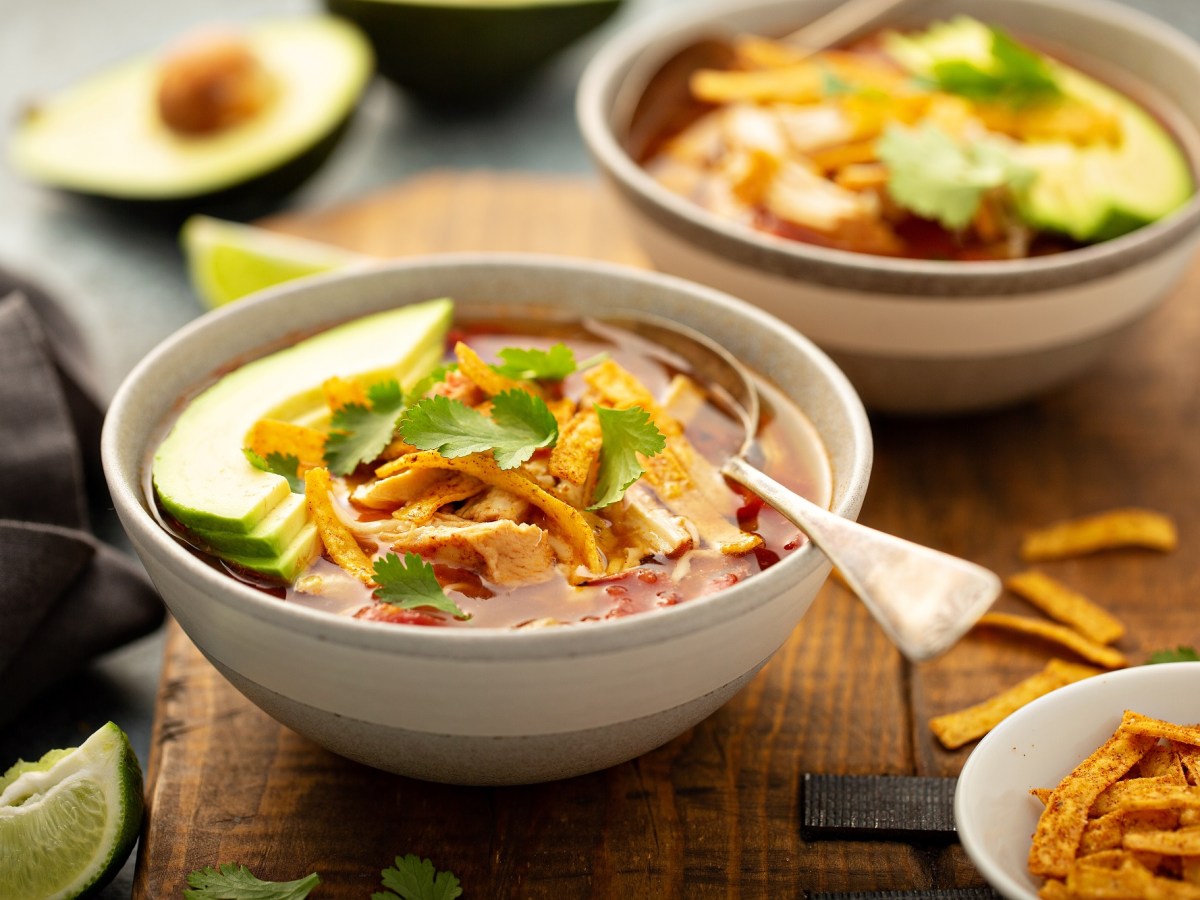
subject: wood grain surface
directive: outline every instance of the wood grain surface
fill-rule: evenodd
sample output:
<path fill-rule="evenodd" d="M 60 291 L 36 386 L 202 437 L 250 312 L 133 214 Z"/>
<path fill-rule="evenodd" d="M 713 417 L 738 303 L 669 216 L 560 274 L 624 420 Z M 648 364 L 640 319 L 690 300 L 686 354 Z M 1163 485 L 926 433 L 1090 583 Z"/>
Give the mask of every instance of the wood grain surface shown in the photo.
<path fill-rule="evenodd" d="M 712 717 L 654 752 L 602 773 L 529 788 L 475 789 L 434 785 L 381 773 L 335 756 L 271 721 L 226 683 L 173 624 L 167 643 L 148 778 L 150 812 L 140 848 L 135 897 L 178 897 L 190 870 L 236 860 L 266 879 L 292 879 L 316 870 L 323 880 L 314 898 L 367 898 L 395 854 L 416 853 L 459 875 L 468 897 L 790 897 L 817 890 L 920 889 L 983 884 L 958 844 L 915 846 L 877 842 L 805 842 L 800 836 L 798 786 L 804 772 L 956 775 L 971 748 L 947 753 L 931 738 L 927 718 L 982 699 L 1039 669 L 1053 650 L 1042 643 L 979 630 L 939 660 L 919 666 L 906 665 L 855 599 L 830 582 L 793 635 L 755 681 Z M 1181 548 L 1169 555 L 1124 550 L 1042 567 L 1119 614 L 1130 628 L 1120 645 L 1136 663 L 1159 647 L 1200 643 L 1200 569 L 1196 565 L 1200 471 L 1200 344 L 1200 267 L 1192 266 L 1187 281 L 1114 357 L 1083 380 L 1018 409 L 940 420 L 874 418 L 876 461 L 862 521 L 977 561 L 1006 576 L 1020 567 L 1016 549 L 1022 532 L 1055 519 L 1117 506 L 1140 505 L 1172 513 L 1180 524 Z M 336 209 L 271 220 L 278 229 L 383 256 L 450 250 L 531 250 L 642 263 L 619 219 L 590 180 L 441 172 Z M 1005 596 L 997 608 L 1037 615 L 1014 596 Z"/>

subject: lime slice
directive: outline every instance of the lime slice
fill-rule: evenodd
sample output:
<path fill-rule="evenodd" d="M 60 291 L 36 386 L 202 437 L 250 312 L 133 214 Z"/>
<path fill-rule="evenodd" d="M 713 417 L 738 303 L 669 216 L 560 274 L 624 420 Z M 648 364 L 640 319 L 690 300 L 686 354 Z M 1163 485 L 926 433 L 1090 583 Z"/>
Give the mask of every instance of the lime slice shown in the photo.
<path fill-rule="evenodd" d="M 326 244 L 247 225 L 196 215 L 189 218 L 182 227 L 180 238 L 193 288 L 205 305 L 214 308 L 268 287 L 297 278 L 371 261 L 369 257 Z"/>
<path fill-rule="evenodd" d="M 18 762 L 0 780 L 0 896 L 8 900 L 54 900 L 86 896 L 108 882 L 127 859 L 138 836 L 144 808 L 141 769 L 125 733 L 110 721 L 76 749 L 50 751 L 36 763 Z"/>

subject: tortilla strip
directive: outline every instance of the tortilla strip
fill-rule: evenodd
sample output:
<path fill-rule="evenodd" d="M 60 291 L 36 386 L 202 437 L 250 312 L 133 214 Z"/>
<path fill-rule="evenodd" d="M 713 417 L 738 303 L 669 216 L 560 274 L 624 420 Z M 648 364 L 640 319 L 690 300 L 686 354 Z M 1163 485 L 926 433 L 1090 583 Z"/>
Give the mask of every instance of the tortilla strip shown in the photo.
<path fill-rule="evenodd" d="M 1072 629 L 1040 620 L 1006 613 L 986 613 L 978 620 L 977 625 L 1001 628 L 1025 634 L 1034 635 L 1057 643 L 1091 662 L 1109 669 L 1121 668 L 1128 665 L 1128 659 L 1119 650 L 1095 643 Z"/>
<path fill-rule="evenodd" d="M 518 390 L 527 392 L 539 397 L 543 396 L 537 385 L 531 382 L 514 380 L 497 372 L 480 357 L 472 348 L 460 341 L 456 344 L 454 351 L 459 363 L 459 371 L 473 382 L 490 397 L 511 390 Z"/>
<path fill-rule="evenodd" d="M 584 373 L 584 380 L 606 405 L 621 409 L 637 406 L 645 410 L 666 440 L 666 448 L 654 457 L 644 458 L 645 478 L 671 512 L 693 522 L 701 536 L 725 554 L 736 555 L 750 552 L 763 543 L 760 536 L 744 532 L 734 524 L 736 511 L 731 501 L 722 510 L 713 501 L 730 495 L 721 473 L 697 452 L 683 433 L 682 426 L 659 405 L 646 387 L 631 373 L 610 359 Z"/>
<path fill-rule="evenodd" d="M 264 459 L 275 452 L 283 456 L 293 456 L 298 459 L 300 472 L 311 468 L 324 466 L 325 433 L 317 429 L 274 419 L 260 419 L 254 423 L 246 439 L 246 447 Z"/>
<path fill-rule="evenodd" d="M 1070 900 L 1073 896 L 1067 888 L 1065 882 L 1057 879 L 1049 879 L 1044 882 L 1038 893 L 1038 897 L 1042 900 Z"/>
<path fill-rule="evenodd" d="M 1063 559 L 1109 549 L 1128 547 L 1138 547 L 1166 552 L 1175 549 L 1178 541 L 1176 528 L 1173 520 L 1162 514 L 1145 509 L 1125 508 L 1056 523 L 1026 535 L 1020 549 L 1021 558 L 1031 562 Z"/>
<path fill-rule="evenodd" d="M 1157 877 L 1129 852 L 1124 852 L 1119 865 L 1113 865 L 1107 858 L 1102 866 L 1089 862 L 1104 854 L 1081 858 L 1072 868 L 1066 879 L 1069 896 L 1081 898 L 1097 898 L 1136 897 L 1187 900 L 1200 900 L 1200 888 L 1172 879 Z M 1121 851 L 1106 851 L 1114 854 Z"/>
<path fill-rule="evenodd" d="M 445 458 L 435 451 L 420 451 L 399 458 L 385 464 L 376 470 L 376 477 L 383 478 L 410 469 L 447 469 L 472 475 L 484 483 L 496 486 L 525 499 L 540 509 L 567 540 L 572 550 L 572 568 L 581 567 L 592 573 L 604 572 L 604 565 L 590 521 L 583 513 L 558 499 L 539 486 L 522 469 L 502 470 L 489 454 L 474 454 L 452 459 Z M 573 572 L 570 577 L 573 581 L 578 576 Z"/>
<path fill-rule="evenodd" d="M 350 574 L 370 587 L 375 587 L 373 563 L 359 545 L 351 531 L 341 522 L 333 508 L 331 496 L 331 479 L 328 469 L 321 467 L 309 469 L 305 474 L 305 493 L 307 505 L 316 525 L 323 544 L 333 561 Z"/>
<path fill-rule="evenodd" d="M 359 381 L 333 376 L 322 383 L 322 390 L 327 404 L 332 412 L 348 405 L 369 406 L 369 399 L 365 388 Z"/>
<path fill-rule="evenodd" d="M 1088 821 L 1089 810 L 1098 795 L 1132 768 L 1155 742 L 1154 738 L 1118 729 L 1110 738 L 1062 780 L 1052 793 L 1050 800 L 1039 818 L 1029 855 L 1028 864 L 1031 874 L 1066 878 L 1072 870 L 1072 863 Z"/>
<path fill-rule="evenodd" d="M 1152 748 L 1139 763 L 1137 773 L 1139 777 L 1155 777 L 1170 783 L 1184 785 L 1188 783 L 1180 757 L 1172 745 L 1165 745 L 1161 744 Z"/>
<path fill-rule="evenodd" d="M 1200 808 L 1200 788 L 1173 784 L 1159 778 L 1132 778 L 1112 784 L 1097 796 L 1091 808 L 1092 816 L 1098 816 L 1121 810 L 1179 810 Z M 1135 735 L 1154 742 L 1154 738 L 1144 735 Z"/>
<path fill-rule="evenodd" d="M 558 440 L 550 454 L 548 471 L 557 478 L 578 485 L 585 485 L 593 471 L 600 452 L 602 441 L 599 419 L 594 409 L 589 407 L 579 410 L 560 431 Z"/>
<path fill-rule="evenodd" d="M 1187 778 L 1188 783 L 1194 785 L 1200 784 L 1200 747 L 1180 743 L 1172 740 L 1171 746 L 1178 756 Z"/>
<path fill-rule="evenodd" d="M 1143 734 L 1180 743 L 1185 745 L 1200 746 L 1200 726 L 1182 726 L 1135 713 L 1126 712 L 1127 720 L 1122 725 L 1135 733 Z"/>
<path fill-rule="evenodd" d="M 1052 789 L 1048 788 L 1030 788 L 1030 794 L 1040 801 L 1044 806 L 1047 804 L 1052 793 Z"/>
<path fill-rule="evenodd" d="M 1006 717 L 1031 701 L 1059 687 L 1101 673 L 1100 669 L 1075 664 L 1052 658 L 1040 672 L 976 705 L 931 719 L 928 726 L 946 749 L 955 749 L 986 734 Z"/>
<path fill-rule="evenodd" d="M 1123 845 L 1126 849 L 1172 855 L 1200 857 L 1200 828 L 1194 827 L 1176 830 L 1132 831 L 1126 833 L 1123 840 Z"/>
<path fill-rule="evenodd" d="M 1176 827 L 1178 820 L 1178 814 L 1172 811 L 1155 810 L 1141 811 L 1118 810 L 1090 820 L 1083 833 L 1078 853 L 1083 857 L 1107 850 L 1121 849 L 1124 834 L 1139 831 L 1157 831 Z"/>
<path fill-rule="evenodd" d="M 1005 580 L 1005 587 L 1031 603 L 1048 616 L 1074 629 L 1089 639 L 1101 644 L 1109 644 L 1121 638 L 1125 633 L 1125 626 L 1108 612 L 1057 580 L 1036 569 L 1031 569 L 1013 575 Z"/>
<path fill-rule="evenodd" d="M 449 477 L 432 486 L 428 492 L 404 505 L 393 513 L 393 518 L 409 525 L 418 526 L 426 524 L 439 509 L 446 504 L 468 499 L 484 490 L 484 484 L 478 479 L 464 473 L 454 473 Z"/>

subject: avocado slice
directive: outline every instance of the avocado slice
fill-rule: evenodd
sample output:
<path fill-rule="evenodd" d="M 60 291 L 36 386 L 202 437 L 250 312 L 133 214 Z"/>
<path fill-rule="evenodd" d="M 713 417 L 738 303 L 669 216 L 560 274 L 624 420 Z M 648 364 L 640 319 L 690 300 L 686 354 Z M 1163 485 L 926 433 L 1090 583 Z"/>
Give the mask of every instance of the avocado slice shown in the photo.
<path fill-rule="evenodd" d="M 433 369 L 441 359 L 453 309 L 452 301 L 443 298 L 357 319 L 237 368 L 189 402 L 154 455 L 151 472 L 154 489 L 162 508 L 217 554 L 245 567 L 273 575 L 293 567 L 302 556 L 309 524 L 302 496 L 292 493 L 285 477 L 252 467 L 243 453 L 247 432 L 260 417 L 309 422 L 319 416 L 323 403 L 321 384 L 334 375 L 375 380 L 394 378 L 408 386 Z"/>
<path fill-rule="evenodd" d="M 376 52 L 380 73 L 422 100 L 462 107 L 489 103 L 517 88 L 551 57 L 614 14 L 621 0 L 325 0 L 328 11 L 356 22 L 369 36 Z"/>
<path fill-rule="evenodd" d="M 1116 237 L 1169 215 L 1188 201 L 1195 189 L 1192 172 L 1180 147 L 1150 113 L 1125 96 L 1075 69 L 1042 54 L 1035 54 L 1064 100 L 1080 102 L 1115 123 L 1116 138 L 1095 140 L 1082 144 L 1063 139 L 1026 140 L 1013 149 L 1018 159 L 1032 168 L 1036 177 L 1016 194 L 1018 212 L 1029 225 L 1065 234 L 1081 242 L 1093 242 Z M 1003 67 L 994 54 L 993 30 L 972 18 L 961 16 L 915 35 L 889 34 L 885 50 L 916 75 L 931 77 L 939 64 L 961 63 L 985 72 Z"/>
<path fill-rule="evenodd" d="M 373 72 L 373 55 L 368 41 L 354 25 L 326 15 L 258 23 L 244 34 L 244 42 L 267 74 L 273 89 L 268 102 L 244 120 L 210 133 L 183 133 L 167 125 L 158 103 L 162 61 L 156 57 L 141 58 L 91 77 L 35 106 L 20 122 L 9 146 L 12 165 L 30 179 L 81 194 L 149 204 L 184 204 L 187 208 L 218 207 L 249 197 L 278 196 L 295 187 L 316 170 L 333 149 Z"/>

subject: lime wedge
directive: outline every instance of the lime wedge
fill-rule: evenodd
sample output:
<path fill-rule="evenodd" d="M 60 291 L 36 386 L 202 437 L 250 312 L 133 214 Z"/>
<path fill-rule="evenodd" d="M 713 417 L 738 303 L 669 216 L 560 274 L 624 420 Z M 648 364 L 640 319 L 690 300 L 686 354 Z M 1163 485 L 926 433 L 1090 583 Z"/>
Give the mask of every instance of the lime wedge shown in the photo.
<path fill-rule="evenodd" d="M 189 218 L 182 227 L 180 237 L 193 289 L 207 307 L 215 308 L 265 288 L 294 279 L 366 262 L 373 258 L 326 244 L 247 225 L 198 215 Z"/>
<path fill-rule="evenodd" d="M 37 762 L 17 762 L 0 780 L 0 896 L 8 900 L 55 900 L 87 896 L 107 883 L 127 859 L 138 836 L 144 808 L 141 769 L 124 731 L 109 721 L 76 749 L 50 751 Z"/>

